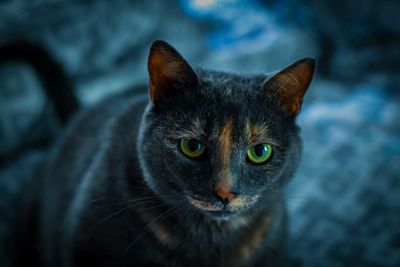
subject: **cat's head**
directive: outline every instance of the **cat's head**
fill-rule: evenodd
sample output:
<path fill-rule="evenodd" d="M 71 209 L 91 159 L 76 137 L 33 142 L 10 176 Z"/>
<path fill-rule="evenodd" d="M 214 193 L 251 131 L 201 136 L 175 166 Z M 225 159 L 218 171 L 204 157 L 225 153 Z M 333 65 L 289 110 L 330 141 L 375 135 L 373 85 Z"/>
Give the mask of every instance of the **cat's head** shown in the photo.
<path fill-rule="evenodd" d="M 303 97 L 312 79 L 315 64 L 313 59 L 303 59 L 272 76 L 262 75 L 247 76 L 199 69 L 194 70 L 182 56 L 166 42 L 156 40 L 151 47 L 148 64 L 151 100 L 142 121 L 138 147 L 140 162 L 146 181 L 150 188 L 164 200 L 183 209 L 192 209 L 208 215 L 212 218 L 227 218 L 257 208 L 270 209 L 281 187 L 293 174 L 301 155 L 301 142 L 295 120 L 296 115 L 300 110 Z"/>

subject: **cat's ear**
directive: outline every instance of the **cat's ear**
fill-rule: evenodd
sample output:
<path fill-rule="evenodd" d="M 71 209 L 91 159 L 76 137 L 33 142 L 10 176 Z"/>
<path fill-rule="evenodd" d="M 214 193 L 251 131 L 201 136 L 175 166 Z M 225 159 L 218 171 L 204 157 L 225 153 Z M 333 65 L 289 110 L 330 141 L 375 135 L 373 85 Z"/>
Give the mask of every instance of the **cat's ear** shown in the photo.
<path fill-rule="evenodd" d="M 166 94 L 172 90 L 176 90 L 176 85 L 180 84 L 191 88 L 196 86 L 198 82 L 198 76 L 187 62 L 171 45 L 164 41 L 155 41 L 150 48 L 150 53 L 148 59 L 148 69 L 150 81 L 150 96 L 153 102 L 156 103 L 160 101 Z"/>
<path fill-rule="evenodd" d="M 307 58 L 300 60 L 279 72 L 266 81 L 264 85 L 264 89 L 272 93 L 274 97 L 278 99 L 282 109 L 287 115 L 296 115 L 301 110 L 302 100 L 311 82 L 315 68 L 315 60 L 310 58 Z"/>

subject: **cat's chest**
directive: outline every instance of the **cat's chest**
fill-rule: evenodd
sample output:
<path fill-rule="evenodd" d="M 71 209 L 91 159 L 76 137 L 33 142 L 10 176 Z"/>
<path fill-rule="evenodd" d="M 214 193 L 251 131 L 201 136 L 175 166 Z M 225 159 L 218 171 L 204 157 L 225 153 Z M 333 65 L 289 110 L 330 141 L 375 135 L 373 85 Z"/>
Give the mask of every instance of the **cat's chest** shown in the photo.
<path fill-rule="evenodd" d="M 163 263 L 167 266 L 249 266 L 263 249 L 265 242 L 272 220 L 269 215 L 263 215 L 254 220 L 250 220 L 246 218 L 238 218 L 220 225 L 216 225 L 205 222 L 193 222 L 192 227 L 185 227 L 181 225 L 168 226 L 163 224 L 154 224 L 148 229 L 154 242 L 152 245 L 154 249 L 165 252 L 159 263 Z M 172 262 L 168 261 L 173 258 Z"/>

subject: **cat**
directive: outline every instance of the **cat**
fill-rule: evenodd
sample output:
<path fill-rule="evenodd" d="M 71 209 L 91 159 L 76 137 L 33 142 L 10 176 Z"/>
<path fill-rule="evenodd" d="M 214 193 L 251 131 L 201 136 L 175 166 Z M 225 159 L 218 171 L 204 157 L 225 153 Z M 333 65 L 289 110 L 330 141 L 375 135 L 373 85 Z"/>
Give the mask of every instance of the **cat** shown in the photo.
<path fill-rule="evenodd" d="M 295 116 L 300 112 L 303 98 L 313 77 L 315 61 L 309 58 L 303 59 L 272 75 L 244 75 L 194 68 L 166 41 L 155 41 L 151 46 L 148 60 L 149 86 L 142 86 L 112 97 L 95 106 L 80 112 L 69 125 L 63 136 L 46 158 L 27 187 L 24 204 L 20 211 L 21 222 L 16 239 L 20 241 L 17 258 L 21 266 L 191 266 L 280 266 L 286 219 L 282 188 L 292 177 L 300 159 L 302 147 Z"/>

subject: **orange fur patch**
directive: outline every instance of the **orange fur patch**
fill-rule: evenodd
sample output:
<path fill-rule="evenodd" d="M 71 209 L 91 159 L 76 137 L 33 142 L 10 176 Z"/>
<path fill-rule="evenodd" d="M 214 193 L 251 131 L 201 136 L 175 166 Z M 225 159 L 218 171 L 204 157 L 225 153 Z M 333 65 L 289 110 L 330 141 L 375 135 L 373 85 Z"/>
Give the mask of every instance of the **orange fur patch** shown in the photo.
<path fill-rule="evenodd" d="M 161 244 L 165 246 L 169 244 L 171 244 L 172 240 L 173 240 L 170 232 L 163 226 L 159 223 L 150 223 L 157 219 L 157 215 L 154 215 L 149 212 L 142 210 L 141 209 L 140 215 L 143 221 L 147 224 L 149 224 L 149 227 L 150 231 L 154 236 Z"/>
<path fill-rule="evenodd" d="M 262 244 L 265 238 L 269 228 L 272 222 L 272 218 L 269 214 L 263 218 L 263 219 L 261 224 L 253 230 L 250 234 L 244 241 L 238 249 L 237 256 L 237 258 L 239 261 L 244 263 L 248 261 L 255 252 Z"/>
<path fill-rule="evenodd" d="M 250 124 L 249 121 L 246 125 L 246 131 L 248 140 L 250 144 L 254 145 L 262 142 L 265 141 L 266 137 L 267 137 L 269 130 L 267 126 L 263 124 Z"/>
<path fill-rule="evenodd" d="M 151 229 L 155 236 L 161 244 L 166 245 L 170 243 L 170 236 L 169 232 L 165 231 L 167 230 L 162 227 L 162 226 L 157 224 L 153 224 L 151 227 Z"/>
<path fill-rule="evenodd" d="M 232 151 L 232 139 L 234 127 L 232 120 L 229 120 L 224 126 L 221 131 L 218 138 L 218 147 L 221 164 L 219 175 L 218 173 L 217 189 L 221 190 L 225 192 L 231 192 L 232 186 L 232 175 L 230 169 L 230 159 Z"/>

